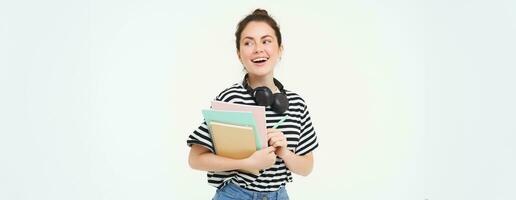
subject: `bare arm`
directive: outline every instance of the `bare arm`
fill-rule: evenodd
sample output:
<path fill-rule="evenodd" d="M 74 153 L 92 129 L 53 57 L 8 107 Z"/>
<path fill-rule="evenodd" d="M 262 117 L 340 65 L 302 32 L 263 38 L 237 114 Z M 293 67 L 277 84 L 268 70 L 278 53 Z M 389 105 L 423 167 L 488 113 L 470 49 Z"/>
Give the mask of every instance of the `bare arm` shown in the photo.
<path fill-rule="evenodd" d="M 189 164 L 191 168 L 204 171 L 224 171 L 247 168 L 261 169 L 266 168 L 273 165 L 277 156 L 274 153 L 274 148 L 268 148 L 257 151 L 249 157 L 244 159 L 233 159 L 220 156 L 213 153 L 208 149 L 202 146 L 194 143 L 191 147 L 189 155 Z"/>
<path fill-rule="evenodd" d="M 287 167 L 293 172 L 299 175 L 306 176 L 308 176 L 311 172 L 313 168 L 313 153 L 311 152 L 305 155 L 301 156 L 294 153 L 287 149 L 280 149 L 278 152 L 278 156 L 283 159 Z"/>
<path fill-rule="evenodd" d="M 283 159 L 287 167 L 293 172 L 300 175 L 305 176 L 309 175 L 313 168 L 313 156 L 312 152 L 302 156 L 296 154 L 287 149 L 287 142 L 286 138 L 282 132 L 276 129 L 267 129 L 268 132 L 267 137 L 270 145 L 276 148 L 275 152 L 279 157 Z"/>

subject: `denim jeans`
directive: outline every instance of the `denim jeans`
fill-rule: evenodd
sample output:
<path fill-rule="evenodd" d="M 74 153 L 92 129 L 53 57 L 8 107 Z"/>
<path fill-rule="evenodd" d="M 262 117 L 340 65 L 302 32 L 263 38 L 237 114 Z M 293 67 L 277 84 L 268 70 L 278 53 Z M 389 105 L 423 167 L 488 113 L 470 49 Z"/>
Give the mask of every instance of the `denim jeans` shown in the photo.
<path fill-rule="evenodd" d="M 259 192 L 248 190 L 237 185 L 231 182 L 228 182 L 223 186 L 218 189 L 217 190 L 213 200 L 288 200 L 289 198 L 286 190 L 283 185 L 279 190 L 271 192 Z"/>

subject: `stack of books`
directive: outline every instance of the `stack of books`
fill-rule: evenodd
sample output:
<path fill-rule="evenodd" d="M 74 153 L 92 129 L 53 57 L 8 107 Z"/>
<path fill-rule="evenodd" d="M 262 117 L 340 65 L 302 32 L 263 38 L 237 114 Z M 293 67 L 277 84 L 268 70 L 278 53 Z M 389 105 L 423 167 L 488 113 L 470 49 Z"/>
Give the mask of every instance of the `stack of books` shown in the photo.
<path fill-rule="evenodd" d="M 267 147 L 266 134 L 266 130 L 265 107 L 230 103 L 218 101 L 212 101 L 211 109 L 206 109 L 202 111 L 205 120 L 208 126 L 209 130 L 214 146 L 216 154 L 222 156 L 235 159 L 243 159 L 249 157 L 256 151 Z M 241 171 L 255 174 L 259 174 L 259 169 L 241 169 Z"/>

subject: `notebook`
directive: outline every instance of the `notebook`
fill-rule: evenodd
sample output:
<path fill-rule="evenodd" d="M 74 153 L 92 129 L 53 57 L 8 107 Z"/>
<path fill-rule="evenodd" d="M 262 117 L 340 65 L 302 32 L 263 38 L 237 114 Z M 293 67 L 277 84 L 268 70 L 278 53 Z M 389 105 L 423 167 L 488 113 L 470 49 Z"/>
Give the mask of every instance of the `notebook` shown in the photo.
<path fill-rule="evenodd" d="M 219 101 L 212 101 L 211 106 L 211 108 L 215 110 L 230 111 L 241 111 L 252 112 L 254 118 L 256 122 L 258 133 L 259 133 L 257 139 L 260 142 L 261 146 L 257 149 L 262 149 L 268 147 L 266 138 L 267 132 L 266 128 L 265 107 L 263 106 L 244 105 L 242 104 L 231 103 Z"/>
<path fill-rule="evenodd" d="M 212 121 L 208 124 L 211 130 L 211 135 L 215 150 L 215 153 L 218 155 L 234 159 L 242 159 L 246 158 L 250 156 L 256 151 L 255 142 L 255 137 L 254 132 L 252 127 L 234 125 L 230 124 L 221 123 Z M 242 171 L 255 174 L 259 174 L 259 169 L 240 169 Z"/>
<path fill-rule="evenodd" d="M 225 111 L 213 110 L 208 109 L 204 109 L 202 112 L 205 120 L 208 125 L 212 121 L 216 122 L 236 125 L 243 126 L 252 127 L 255 138 L 255 146 L 254 146 L 257 150 L 261 149 L 261 144 L 259 139 L 259 135 L 257 131 L 257 126 L 252 113 L 250 112 Z"/>

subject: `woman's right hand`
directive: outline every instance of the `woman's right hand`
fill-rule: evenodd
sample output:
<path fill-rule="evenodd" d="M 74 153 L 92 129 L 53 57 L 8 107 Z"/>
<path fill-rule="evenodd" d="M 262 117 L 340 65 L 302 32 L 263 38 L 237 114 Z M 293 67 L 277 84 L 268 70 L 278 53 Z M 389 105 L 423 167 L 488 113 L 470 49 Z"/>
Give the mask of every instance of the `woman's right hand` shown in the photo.
<path fill-rule="evenodd" d="M 276 160 L 275 148 L 271 146 L 268 147 L 257 151 L 253 153 L 250 157 L 246 158 L 247 165 L 251 168 L 256 169 L 264 169 L 273 166 Z"/>

